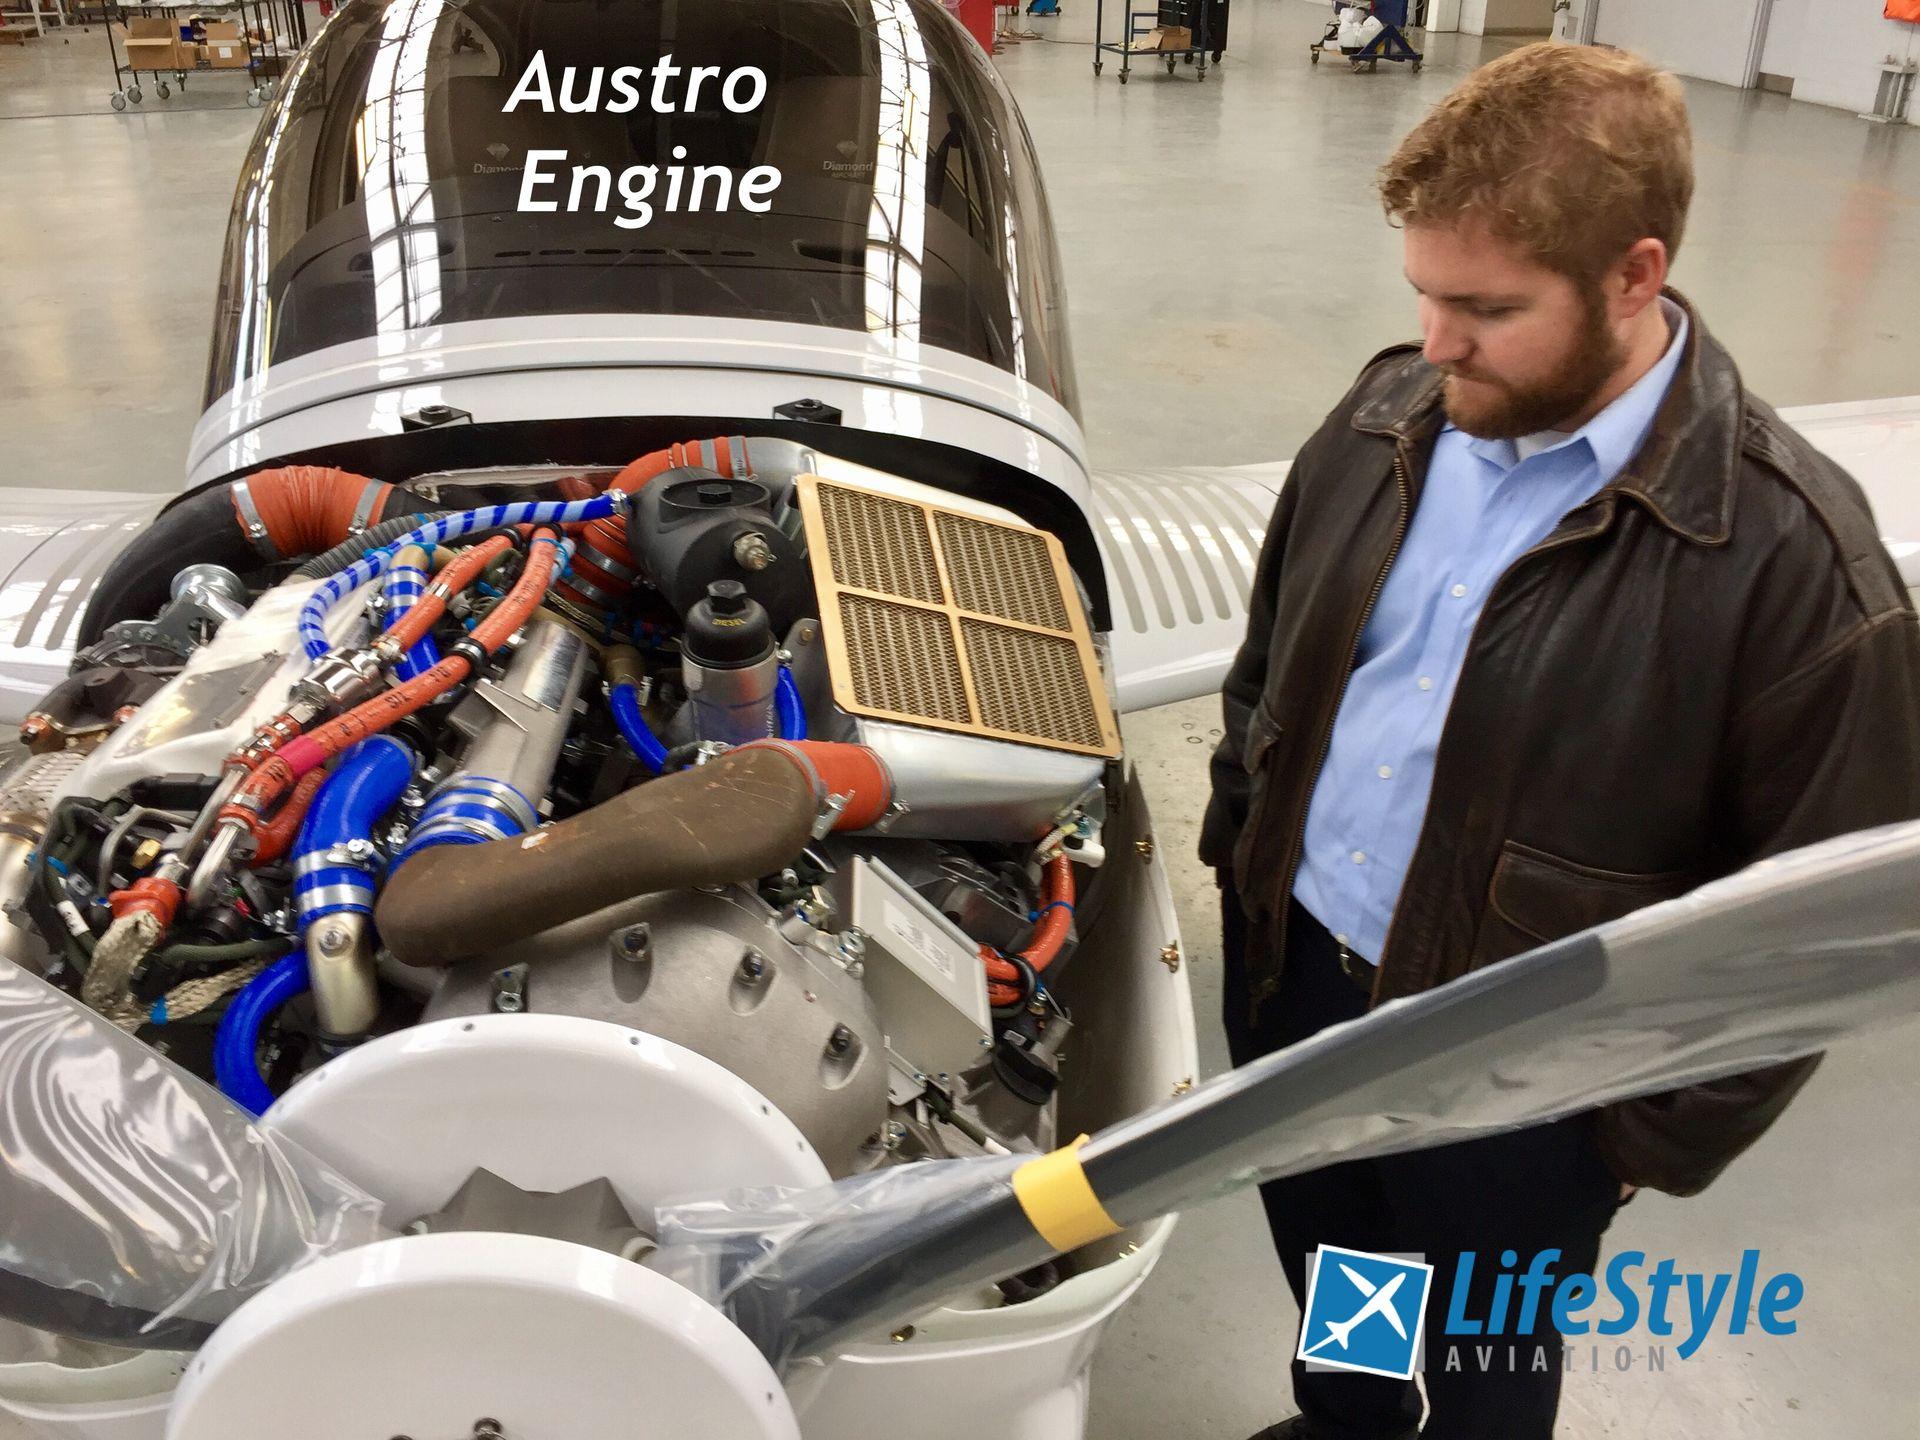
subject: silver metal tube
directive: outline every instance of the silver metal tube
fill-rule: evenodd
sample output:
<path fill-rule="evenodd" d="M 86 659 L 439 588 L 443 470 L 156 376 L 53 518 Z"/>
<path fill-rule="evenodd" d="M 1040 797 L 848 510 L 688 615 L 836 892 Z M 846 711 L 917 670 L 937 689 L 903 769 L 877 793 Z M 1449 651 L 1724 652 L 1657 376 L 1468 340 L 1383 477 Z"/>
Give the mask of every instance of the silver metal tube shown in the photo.
<path fill-rule="evenodd" d="M 306 930 L 305 944 L 315 1015 L 325 1035 L 340 1039 L 357 1038 L 367 1033 L 378 1013 L 378 992 L 370 916 L 359 912 L 340 911 L 323 916 Z"/>
<path fill-rule="evenodd" d="M 546 793 L 587 673 L 592 648 L 572 628 L 536 615 L 528 624 L 525 639 L 499 680 L 482 682 L 466 705 L 485 707 L 454 718 L 474 735 L 455 775 L 446 783 L 455 785 L 463 775 L 504 782 L 536 806 Z"/>
<path fill-rule="evenodd" d="M 226 870 L 236 844 L 247 831 L 241 822 L 231 820 L 223 823 L 213 837 L 194 869 L 186 891 L 185 901 L 189 910 L 202 910 L 213 896 L 215 889 Z"/>

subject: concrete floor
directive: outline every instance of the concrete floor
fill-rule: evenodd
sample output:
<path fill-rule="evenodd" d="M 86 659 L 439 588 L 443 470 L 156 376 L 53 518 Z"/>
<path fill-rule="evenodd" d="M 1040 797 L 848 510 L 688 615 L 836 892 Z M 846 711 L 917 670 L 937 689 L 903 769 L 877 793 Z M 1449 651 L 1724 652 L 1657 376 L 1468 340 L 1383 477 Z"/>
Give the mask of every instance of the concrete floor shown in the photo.
<path fill-rule="evenodd" d="M 1396 244 L 1368 190 L 1369 174 L 1423 109 L 1503 42 L 1433 36 L 1426 71 L 1357 75 L 1306 60 L 1326 10 L 1297 0 L 1240 0 L 1227 61 L 1201 84 L 1145 69 L 1126 87 L 1091 73 L 1092 4 L 1073 0 L 1064 19 L 1023 21 L 1053 37 L 999 57 L 1040 147 L 1067 265 L 1085 420 L 1098 463 L 1246 463 L 1291 454 L 1374 351 L 1413 332 Z M 104 43 L 98 32 L 0 50 L 0 285 L 0 483 L 164 490 L 174 485 L 198 403 L 221 232 L 238 162 L 256 119 L 232 80 L 121 116 L 107 109 Z M 1798 1335 L 1720 1340 L 1663 1373 L 1577 1373 L 1568 1379 L 1560 1432 L 1570 1437 L 1711 1440 L 1752 1435 L 1897 1440 L 1920 1434 L 1906 1339 L 1920 1324 L 1920 1167 L 1914 1143 L 1920 1080 L 1910 1029 L 1838 1052 L 1781 1124 L 1708 1195 L 1685 1202 L 1645 1195 L 1623 1214 L 1611 1242 L 1698 1269 L 1732 1268 L 1744 1248 L 1807 1279 Z M 1776 98 L 1690 83 L 1700 176 L 1693 227 L 1675 273 L 1763 396 L 1780 405 L 1920 393 L 1920 136 Z M 1291 1411 L 1283 1375 L 1295 1319 L 1250 1195 L 1187 1216 L 1165 1264 L 1115 1325 L 1098 1364 L 1092 1434 L 1099 1440 L 1238 1437 Z M 1196 702 L 1128 717 L 1128 739 L 1152 793 L 1164 852 L 1180 858 L 1181 903 L 1211 1070 L 1225 1059 L 1217 1026 L 1218 950 L 1210 881 L 1190 859 L 1217 707 Z"/>

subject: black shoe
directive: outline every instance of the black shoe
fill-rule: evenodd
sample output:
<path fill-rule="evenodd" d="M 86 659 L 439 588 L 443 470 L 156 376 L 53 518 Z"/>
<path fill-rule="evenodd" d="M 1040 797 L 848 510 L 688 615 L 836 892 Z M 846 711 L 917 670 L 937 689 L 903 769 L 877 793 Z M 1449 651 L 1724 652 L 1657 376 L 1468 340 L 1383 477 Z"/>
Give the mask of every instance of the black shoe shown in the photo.
<path fill-rule="evenodd" d="M 1297 1415 L 1276 1424 L 1265 1428 L 1251 1436 L 1248 1440 L 1317 1440 L 1321 1433 L 1314 1428 L 1304 1415 Z"/>
<path fill-rule="evenodd" d="M 1316 1427 L 1303 1415 L 1296 1415 L 1275 1425 L 1266 1427 L 1252 1436 L 1248 1440 L 1327 1440 L 1327 1432 Z M 1381 1440 L 1418 1440 L 1418 1429 L 1406 1429 Z"/>

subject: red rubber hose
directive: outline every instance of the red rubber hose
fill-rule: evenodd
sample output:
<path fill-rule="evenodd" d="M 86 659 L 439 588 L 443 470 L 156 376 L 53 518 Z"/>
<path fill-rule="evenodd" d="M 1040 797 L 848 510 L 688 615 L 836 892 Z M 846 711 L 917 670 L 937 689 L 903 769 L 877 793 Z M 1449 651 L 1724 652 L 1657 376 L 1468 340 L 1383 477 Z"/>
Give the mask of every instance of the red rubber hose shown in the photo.
<path fill-rule="evenodd" d="M 1047 864 L 1045 896 L 1035 935 L 1018 956 L 1040 977 L 1057 957 L 1070 931 L 1075 893 L 1071 862 L 1063 855 L 1057 855 Z M 994 947 L 982 945 L 979 952 L 988 973 L 990 1005 L 1003 1009 L 1020 1003 L 1027 998 L 1022 992 L 1023 973 Z"/>

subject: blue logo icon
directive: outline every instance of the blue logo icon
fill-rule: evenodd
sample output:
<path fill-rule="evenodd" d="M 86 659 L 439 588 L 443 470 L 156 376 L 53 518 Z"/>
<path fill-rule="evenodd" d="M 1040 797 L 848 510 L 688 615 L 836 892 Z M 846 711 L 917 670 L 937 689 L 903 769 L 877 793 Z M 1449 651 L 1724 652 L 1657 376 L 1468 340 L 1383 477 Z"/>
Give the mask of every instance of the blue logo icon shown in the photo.
<path fill-rule="evenodd" d="M 1420 1356 L 1426 1299 L 1433 1279 L 1433 1266 L 1417 1261 L 1323 1245 L 1314 1254 L 1297 1355 L 1299 1359 L 1347 1370 L 1410 1380 Z"/>

